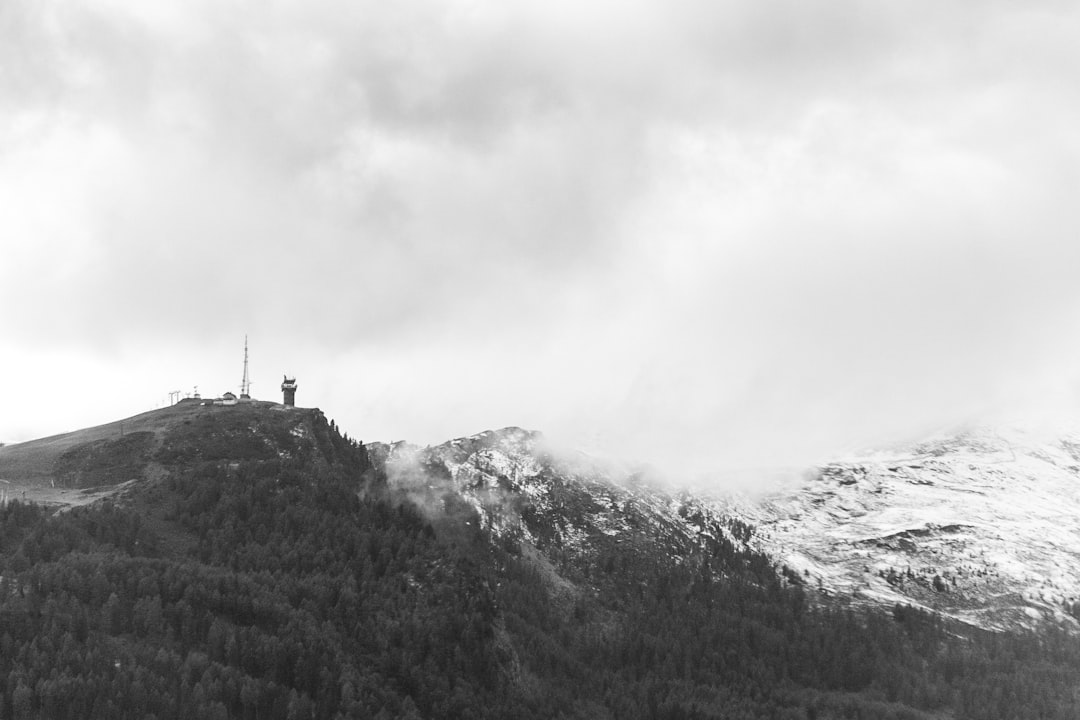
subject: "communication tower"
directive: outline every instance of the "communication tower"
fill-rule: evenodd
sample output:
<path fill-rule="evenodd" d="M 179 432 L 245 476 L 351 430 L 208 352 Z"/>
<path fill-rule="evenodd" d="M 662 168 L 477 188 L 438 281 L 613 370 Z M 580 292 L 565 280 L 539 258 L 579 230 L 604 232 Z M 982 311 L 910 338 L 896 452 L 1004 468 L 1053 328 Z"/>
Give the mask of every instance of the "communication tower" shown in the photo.
<path fill-rule="evenodd" d="M 244 358 L 243 375 L 240 391 L 240 400 L 250 400 L 250 385 L 248 365 L 248 338 L 245 334 Z"/>

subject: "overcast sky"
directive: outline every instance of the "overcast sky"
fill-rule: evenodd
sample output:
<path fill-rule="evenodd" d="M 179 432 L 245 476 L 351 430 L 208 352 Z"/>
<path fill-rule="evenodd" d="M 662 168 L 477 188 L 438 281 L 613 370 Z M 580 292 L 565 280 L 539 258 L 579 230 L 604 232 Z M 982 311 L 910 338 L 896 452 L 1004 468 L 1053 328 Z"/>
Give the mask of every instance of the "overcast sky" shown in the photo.
<path fill-rule="evenodd" d="M 1074 412 L 1080 398 L 1080 7 L 1065 1 L 880 2 L 771 0 L 467 1 L 0 0 L 0 374 L 4 379 L 0 441 L 16 442 L 124 417 L 163 404 L 172 389 L 212 396 L 239 389 L 244 335 L 250 336 L 253 395 L 276 401 L 283 372 L 298 376 L 298 405 L 320 407 L 355 438 L 429 443 L 511 424 L 541 430 L 559 441 L 681 469 L 810 462 L 853 447 L 906 437 L 989 414 Z"/>

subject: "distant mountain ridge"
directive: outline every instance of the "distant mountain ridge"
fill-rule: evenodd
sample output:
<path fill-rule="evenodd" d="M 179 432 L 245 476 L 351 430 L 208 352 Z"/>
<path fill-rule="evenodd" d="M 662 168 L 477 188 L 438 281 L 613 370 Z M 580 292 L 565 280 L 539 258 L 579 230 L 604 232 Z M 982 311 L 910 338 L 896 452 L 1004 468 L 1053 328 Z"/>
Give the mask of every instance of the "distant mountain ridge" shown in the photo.
<path fill-rule="evenodd" d="M 902 603 L 928 608 L 988 630 L 1027 627 L 1046 622 L 1077 628 L 1080 606 L 1080 433 L 1067 431 L 1054 436 L 1017 429 L 978 428 L 824 465 L 797 486 L 779 491 L 762 500 L 732 501 L 730 509 L 756 526 L 759 546 L 779 561 L 799 570 L 827 592 L 851 596 L 858 601 L 879 604 Z"/>
<path fill-rule="evenodd" d="M 983 428 L 813 468 L 802 481 L 756 498 L 737 495 L 706 496 L 673 490 L 631 466 L 551 449 L 539 433 L 505 427 L 422 449 L 405 443 L 368 445 L 369 453 L 393 486 L 410 492 L 420 504 L 445 508 L 451 496 L 470 505 L 490 532 L 570 555 L 597 552 L 608 542 L 650 541 L 674 557 L 713 539 L 748 544 L 769 554 L 790 580 L 857 603 L 890 607 L 898 603 L 936 611 L 971 625 L 992 630 L 1031 628 L 1047 622 L 1077 629 L 1080 594 L 1080 434 L 1050 440 Z"/>

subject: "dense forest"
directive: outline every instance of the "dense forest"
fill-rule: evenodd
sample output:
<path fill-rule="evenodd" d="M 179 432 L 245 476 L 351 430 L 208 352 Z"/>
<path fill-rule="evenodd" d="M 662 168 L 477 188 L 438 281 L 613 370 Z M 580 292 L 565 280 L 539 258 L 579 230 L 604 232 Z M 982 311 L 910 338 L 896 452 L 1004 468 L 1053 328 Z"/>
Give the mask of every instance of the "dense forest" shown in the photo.
<path fill-rule="evenodd" d="M 779 718 L 1007 719 L 1080 717 L 1080 640 L 1067 634 L 1002 635 L 948 626 L 938 618 L 902 606 L 880 614 L 827 603 L 803 590 L 796 575 L 723 536 L 687 557 L 670 557 L 646 538 L 596 547 L 592 555 L 561 561 L 556 548 L 534 548 L 489 538 L 466 506 L 449 503 L 442 514 L 427 515 L 381 482 L 362 447 L 320 417 L 309 443 L 279 432 L 276 448 L 227 432 L 187 427 L 156 453 L 169 472 L 108 501 L 60 512 L 13 501 L 0 509 L 0 717 L 7 718 L 506 718 Z M 729 534 L 750 534 L 753 529 L 733 521 Z"/>

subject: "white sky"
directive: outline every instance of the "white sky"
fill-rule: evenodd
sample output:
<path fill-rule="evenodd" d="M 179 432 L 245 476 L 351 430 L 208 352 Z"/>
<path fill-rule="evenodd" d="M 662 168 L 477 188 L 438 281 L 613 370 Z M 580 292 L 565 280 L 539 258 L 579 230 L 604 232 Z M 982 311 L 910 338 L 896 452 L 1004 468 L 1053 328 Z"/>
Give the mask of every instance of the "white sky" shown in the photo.
<path fill-rule="evenodd" d="M 557 440 L 681 469 L 809 462 L 847 448 L 904 437 L 987 414 L 1073 413 L 1080 403 L 1080 7 L 1070 2 L 801 2 L 794 0 L 531 2 L 296 0 L 260 1 L 8 0 L 0 3 L 0 373 L 5 379 L 0 441 L 16 442 L 123 417 L 162 404 L 170 390 L 237 391 L 245 332 L 250 336 L 255 397 L 278 400 L 282 372 L 298 376 L 298 404 L 320 407 L 355 438 L 429 443 L 511 424 L 544 431 Z"/>

